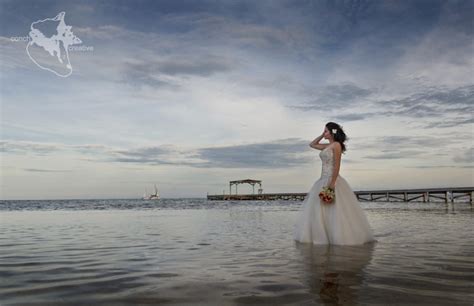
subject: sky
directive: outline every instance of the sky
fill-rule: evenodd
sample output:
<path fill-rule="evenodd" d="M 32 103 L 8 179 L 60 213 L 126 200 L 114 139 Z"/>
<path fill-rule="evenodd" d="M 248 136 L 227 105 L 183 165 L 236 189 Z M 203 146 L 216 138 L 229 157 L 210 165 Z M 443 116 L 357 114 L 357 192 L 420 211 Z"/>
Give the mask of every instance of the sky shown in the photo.
<path fill-rule="evenodd" d="M 322 133 L 327 122 L 338 122 L 348 136 L 339 174 L 356 190 L 474 186 L 474 127 L 473 123 L 474 81 L 474 1 L 340 1 L 161 1 L 18 1 L 0 0 L 0 5 L 1 199 L 139 198 L 156 184 L 162 198 L 198 197 L 229 192 L 229 181 L 249 178 L 263 181 L 264 192 L 306 192 L 321 175 L 320 151 L 309 147 L 310 142 Z M 65 11 L 64 21 L 88 50 L 68 51 L 72 74 L 63 78 L 41 68 L 31 60 L 26 51 L 27 42 L 11 38 L 28 36 L 32 22 L 54 17 Z M 54 65 L 58 60 L 40 51 L 36 54 Z M 251 185 L 239 185 L 238 193 L 252 193 Z M 54 29 L 44 27 L 45 36 L 54 34 Z"/>

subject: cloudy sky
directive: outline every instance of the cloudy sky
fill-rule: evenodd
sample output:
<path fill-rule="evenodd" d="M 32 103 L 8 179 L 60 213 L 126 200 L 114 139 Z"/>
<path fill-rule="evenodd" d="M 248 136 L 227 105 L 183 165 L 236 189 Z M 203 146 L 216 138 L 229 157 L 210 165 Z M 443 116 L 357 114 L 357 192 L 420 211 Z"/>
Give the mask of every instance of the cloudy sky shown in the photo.
<path fill-rule="evenodd" d="M 473 186 L 474 127 L 473 122 L 474 82 L 473 1 L 199 1 L 0 1 L 1 199 L 107 198 L 137 198 L 157 184 L 162 197 L 205 197 L 207 193 L 228 193 L 228 181 L 247 178 L 263 180 L 264 192 L 306 192 L 321 174 L 320 153 L 307 145 L 323 132 L 325 123 L 331 120 L 342 125 L 349 138 L 340 173 L 355 190 L 428 187 Z M 35 65 L 25 50 L 27 42 L 11 38 L 28 36 L 32 22 L 54 17 L 64 10 L 66 23 L 89 51 L 69 51 L 73 72 L 68 78 L 60 77 Z M 251 186 L 240 185 L 239 192 L 251 192 Z"/>

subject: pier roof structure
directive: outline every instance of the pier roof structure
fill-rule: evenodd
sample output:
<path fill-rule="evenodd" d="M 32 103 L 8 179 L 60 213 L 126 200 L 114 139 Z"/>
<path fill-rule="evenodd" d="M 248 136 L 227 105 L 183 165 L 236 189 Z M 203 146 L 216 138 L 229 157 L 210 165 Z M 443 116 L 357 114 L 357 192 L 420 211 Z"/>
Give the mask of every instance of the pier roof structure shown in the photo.
<path fill-rule="evenodd" d="M 257 183 L 260 187 L 258 191 L 258 192 L 260 195 L 263 191 L 262 186 L 262 181 L 260 180 L 248 179 L 244 179 L 242 180 L 234 180 L 229 182 L 229 192 L 231 195 L 232 191 L 232 186 L 235 185 L 236 185 L 236 195 L 237 193 L 237 185 L 241 184 L 245 184 L 247 183 L 251 185 L 252 185 L 253 191 L 254 194 L 255 192 L 254 188 Z"/>

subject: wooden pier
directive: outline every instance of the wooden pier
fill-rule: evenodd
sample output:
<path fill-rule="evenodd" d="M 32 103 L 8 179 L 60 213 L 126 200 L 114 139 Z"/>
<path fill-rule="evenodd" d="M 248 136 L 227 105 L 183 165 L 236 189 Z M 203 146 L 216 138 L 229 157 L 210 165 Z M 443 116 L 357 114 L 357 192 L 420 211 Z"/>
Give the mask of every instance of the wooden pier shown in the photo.
<path fill-rule="evenodd" d="M 207 200 L 264 200 L 268 201 L 275 200 L 297 200 L 302 201 L 306 197 L 307 193 L 269 193 L 263 194 L 235 194 L 227 195 L 229 194 L 215 195 L 207 195 Z"/>
<path fill-rule="evenodd" d="M 453 203 L 461 202 L 473 204 L 473 195 L 474 187 L 450 187 L 448 188 L 437 188 L 415 189 L 381 190 L 357 191 L 354 192 L 359 201 L 395 202 L 436 202 Z M 257 194 L 233 194 L 207 195 L 207 200 L 222 200 L 226 201 L 231 200 L 263 200 L 267 201 L 276 200 L 290 200 L 301 201 L 305 199 L 307 193 L 261 193 Z M 461 201 L 464 197 L 467 200 Z"/>
<path fill-rule="evenodd" d="M 355 193 L 359 201 L 371 201 L 394 202 L 443 202 L 447 203 L 449 202 L 454 203 L 455 199 L 466 198 L 469 200 L 463 202 L 473 203 L 473 195 L 474 187 L 451 187 L 449 188 L 437 188 L 415 189 L 384 190 L 356 191 Z M 436 199 L 439 201 L 434 201 Z"/>

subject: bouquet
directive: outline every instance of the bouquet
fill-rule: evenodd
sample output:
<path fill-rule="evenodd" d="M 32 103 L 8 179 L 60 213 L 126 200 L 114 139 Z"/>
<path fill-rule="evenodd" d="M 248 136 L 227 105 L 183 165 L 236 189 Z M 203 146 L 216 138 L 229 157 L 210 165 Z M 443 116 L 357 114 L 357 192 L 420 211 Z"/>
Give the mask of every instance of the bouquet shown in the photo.
<path fill-rule="evenodd" d="M 326 186 L 327 187 L 323 187 L 321 192 L 319 194 L 320 199 L 326 204 L 332 204 L 334 201 L 335 197 L 335 193 L 334 189 L 331 188 Z"/>

